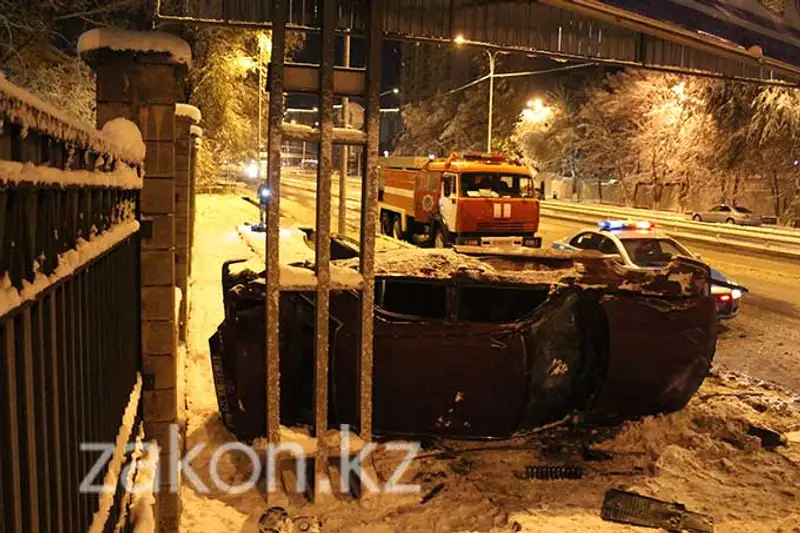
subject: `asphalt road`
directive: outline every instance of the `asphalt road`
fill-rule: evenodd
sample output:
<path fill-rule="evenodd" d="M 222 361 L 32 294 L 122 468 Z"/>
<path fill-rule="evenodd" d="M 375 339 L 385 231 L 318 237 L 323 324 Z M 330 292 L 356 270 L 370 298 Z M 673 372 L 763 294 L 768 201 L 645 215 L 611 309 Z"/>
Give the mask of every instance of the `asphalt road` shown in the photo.
<path fill-rule="evenodd" d="M 728 249 L 717 249 L 709 245 L 689 245 L 689 249 L 702 256 L 703 260 L 750 290 L 745 296 L 739 316 L 721 323 L 715 364 L 746 373 L 755 377 L 775 382 L 792 390 L 800 391 L 800 263 L 784 259 L 739 254 Z M 315 206 L 315 175 L 287 175 L 282 181 L 282 196 L 286 201 L 283 211 L 288 218 L 304 224 L 313 223 Z M 539 234 L 543 237 L 543 247 L 550 247 L 553 241 L 573 234 L 587 225 L 542 217 Z M 360 189 L 358 180 L 351 177 L 348 181 L 348 226 L 355 230 L 360 204 Z M 337 181 L 334 177 L 333 189 L 332 222 L 334 228 L 338 197 Z"/>

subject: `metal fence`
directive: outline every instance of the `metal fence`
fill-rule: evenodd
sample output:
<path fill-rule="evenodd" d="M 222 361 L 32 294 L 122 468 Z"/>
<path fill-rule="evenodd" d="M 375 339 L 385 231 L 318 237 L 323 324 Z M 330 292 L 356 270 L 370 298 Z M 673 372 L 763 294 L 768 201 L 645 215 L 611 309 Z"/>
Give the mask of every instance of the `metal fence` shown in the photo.
<path fill-rule="evenodd" d="M 141 164 L 124 160 L 96 130 L 77 124 L 0 78 L 0 240 L 0 533 L 87 531 L 104 495 L 94 493 L 82 494 L 78 488 L 98 456 L 81 450 L 81 442 L 115 442 L 140 369 L 140 317 L 137 177 L 141 177 Z M 118 488 L 107 519 L 112 524 L 125 514 L 122 493 Z M 94 481 L 102 484 L 108 462 Z"/>

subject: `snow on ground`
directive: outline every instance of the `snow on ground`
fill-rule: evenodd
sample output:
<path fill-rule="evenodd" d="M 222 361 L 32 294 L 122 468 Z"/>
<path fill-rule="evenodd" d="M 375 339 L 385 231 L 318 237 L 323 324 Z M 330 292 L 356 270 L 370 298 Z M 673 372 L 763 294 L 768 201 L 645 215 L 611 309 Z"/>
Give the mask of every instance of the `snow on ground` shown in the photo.
<path fill-rule="evenodd" d="M 420 494 L 372 496 L 360 502 L 336 498 L 313 505 L 296 501 L 289 509 L 290 516 L 319 516 L 326 533 L 391 533 L 396 532 L 479 533 L 588 531 L 597 533 L 653 531 L 601 520 L 600 513 L 604 492 L 610 488 L 625 488 L 662 499 L 682 501 L 690 510 L 712 515 L 717 533 L 800 532 L 800 445 L 794 444 L 770 451 L 747 433 L 750 423 L 783 431 L 800 430 L 800 397 L 769 384 L 731 373 L 719 373 L 709 378 L 687 408 L 681 412 L 630 422 L 621 427 L 591 429 L 569 422 L 546 431 L 501 442 L 428 442 L 401 482 L 421 484 Z M 254 255 L 236 230 L 244 221 L 257 219 L 257 210 L 236 196 L 199 195 L 198 200 L 187 361 L 187 450 L 201 442 L 214 449 L 233 440 L 218 417 L 207 340 L 223 317 L 219 270 L 223 260 Z M 256 520 L 267 507 L 263 494 L 255 489 L 242 495 L 202 494 L 184 485 L 181 532 L 256 531 Z M 520 479 L 514 474 L 526 466 L 540 464 L 581 466 L 585 474 L 582 480 L 535 481 Z M 219 467 L 224 479 L 243 481 L 250 473 L 241 456 L 226 454 Z M 373 467 L 383 481 L 389 478 L 403 453 L 382 451 L 372 455 Z M 587 442 L 612 454 L 609 461 L 585 461 L 579 452 Z M 211 453 L 207 448 L 191 464 L 204 481 Z M 299 210 L 284 218 L 286 225 L 299 222 Z M 427 502 L 422 499 L 438 486 L 443 488 Z"/>

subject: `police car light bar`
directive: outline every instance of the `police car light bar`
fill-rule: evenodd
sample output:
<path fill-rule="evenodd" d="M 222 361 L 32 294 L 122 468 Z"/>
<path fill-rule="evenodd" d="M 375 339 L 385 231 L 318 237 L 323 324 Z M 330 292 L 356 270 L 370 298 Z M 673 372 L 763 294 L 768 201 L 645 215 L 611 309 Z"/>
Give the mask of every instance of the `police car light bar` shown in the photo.
<path fill-rule="evenodd" d="M 633 222 L 621 220 L 602 220 L 597 223 L 597 225 L 600 229 L 608 231 L 630 229 L 647 230 L 654 228 L 655 224 L 649 221 L 641 221 Z"/>

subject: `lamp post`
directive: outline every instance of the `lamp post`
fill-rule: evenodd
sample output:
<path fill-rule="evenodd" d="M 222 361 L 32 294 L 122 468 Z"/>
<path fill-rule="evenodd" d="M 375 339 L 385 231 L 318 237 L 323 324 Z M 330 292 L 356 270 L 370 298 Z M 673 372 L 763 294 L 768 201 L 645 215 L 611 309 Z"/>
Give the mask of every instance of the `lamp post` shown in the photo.
<path fill-rule="evenodd" d="M 483 52 L 487 55 L 489 62 L 489 73 L 488 77 L 489 83 L 488 113 L 487 136 L 487 152 L 492 152 L 493 102 L 494 82 L 496 61 L 497 55 L 509 53 L 499 50 L 491 51 L 484 49 Z M 454 38 L 455 44 L 459 46 L 470 42 L 463 35 L 459 35 Z"/>

